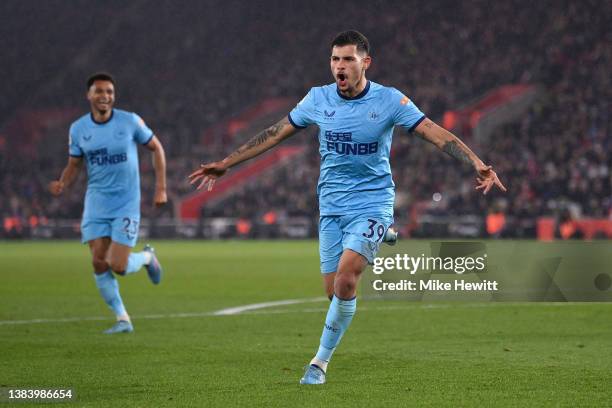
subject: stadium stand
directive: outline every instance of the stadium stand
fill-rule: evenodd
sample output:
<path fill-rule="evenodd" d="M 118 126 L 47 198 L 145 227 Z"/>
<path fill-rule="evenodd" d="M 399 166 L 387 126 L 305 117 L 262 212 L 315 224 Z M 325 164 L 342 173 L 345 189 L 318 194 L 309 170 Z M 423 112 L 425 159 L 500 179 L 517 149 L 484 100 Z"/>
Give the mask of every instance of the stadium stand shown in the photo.
<path fill-rule="evenodd" d="M 57 219 L 78 219 L 82 207 L 83 181 L 60 200 L 48 196 L 45 184 L 58 175 L 66 160 L 67 125 L 78 113 L 86 109 L 83 80 L 94 70 L 109 70 L 118 78 L 118 107 L 138 112 L 162 139 L 167 149 L 171 205 L 192 191 L 184 177 L 201 162 L 220 159 L 248 136 L 217 125 L 270 99 L 285 97 L 297 102 L 311 86 L 331 82 L 327 64 L 329 40 L 343 28 L 328 11 L 344 4 L 330 0 L 291 4 L 291 11 L 270 0 L 249 3 L 228 1 L 195 2 L 178 10 L 170 4 L 136 0 L 128 6 L 116 1 L 97 4 L 78 0 L 69 4 L 51 0 L 32 10 L 22 3 L 9 1 L 0 6 L 7 24 L 0 26 L 0 35 L 9 41 L 3 55 L 5 97 L 0 100 L 0 211 L 4 236 L 24 236 L 30 226 Z M 473 192 L 473 174 L 422 141 L 399 131 L 395 136 L 392 164 L 397 189 L 396 220 L 406 234 L 417 236 L 485 236 L 487 215 L 504 213 L 504 225 L 494 229 L 496 237 L 536 237 L 539 217 L 559 217 L 569 212 L 572 218 L 612 218 L 612 149 L 610 117 L 612 50 L 612 32 L 607 16 L 612 15 L 612 3 L 595 1 L 556 1 L 528 2 L 513 0 L 490 7 L 482 0 L 438 6 L 427 2 L 416 8 L 402 1 L 389 8 L 372 1 L 362 7 L 343 8 L 344 20 L 352 22 L 371 39 L 374 63 L 368 75 L 372 80 L 402 89 L 433 119 L 441 123 L 445 112 L 454 111 L 504 84 L 535 85 L 543 91 L 519 119 L 496 128 L 485 141 L 458 133 L 488 161 L 493 163 L 510 192 L 484 198 Z M 316 185 L 318 161 L 314 129 L 298 134 L 289 144 L 306 146 L 304 153 L 290 163 L 244 185 L 202 210 L 203 218 L 228 217 L 258 222 L 271 212 L 277 215 L 307 217 L 314 226 L 317 220 Z M 162 211 L 150 208 L 153 175 L 149 159 L 143 157 L 143 218 L 172 219 L 177 215 L 172 205 Z M 448 228 L 450 218 L 477 219 L 475 223 Z M 441 193 L 439 202 L 431 199 L 435 192 Z M 222 136 L 206 137 L 213 130 Z M 51 11 L 57 20 L 46 18 Z"/>

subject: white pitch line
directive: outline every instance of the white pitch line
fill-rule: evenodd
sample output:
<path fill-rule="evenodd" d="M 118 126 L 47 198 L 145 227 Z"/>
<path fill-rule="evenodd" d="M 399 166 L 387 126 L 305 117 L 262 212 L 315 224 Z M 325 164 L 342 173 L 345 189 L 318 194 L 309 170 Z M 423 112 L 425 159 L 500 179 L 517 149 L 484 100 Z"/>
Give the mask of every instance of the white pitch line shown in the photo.
<path fill-rule="evenodd" d="M 160 314 L 133 316 L 135 320 L 181 318 L 220 316 L 228 316 L 242 314 L 255 314 L 259 315 L 274 314 L 307 313 L 321 313 L 327 311 L 327 307 L 298 309 L 260 310 L 273 307 L 327 301 L 325 297 L 294 299 L 258 303 L 206 312 L 195 312 Z M 362 306 L 358 308 L 358 312 L 415 309 L 427 310 L 444 309 L 479 308 L 513 306 L 537 306 L 560 307 L 574 305 L 588 305 L 590 302 L 524 302 L 514 303 L 510 302 L 472 303 L 462 304 L 458 303 L 450 304 L 426 303 L 426 304 L 411 302 L 404 305 L 384 306 Z M 107 321 L 111 317 L 95 316 L 89 317 L 51 318 L 42 318 L 26 320 L 6 320 L 0 321 L 0 326 L 8 326 L 47 323 L 66 323 L 88 321 Z"/>
<path fill-rule="evenodd" d="M 292 305 L 296 304 L 320 302 L 328 299 L 324 297 L 315 297 L 317 298 L 294 299 L 258 303 L 206 312 L 193 312 L 181 313 L 157 314 L 137 316 L 133 316 L 134 319 L 155 319 L 178 318 L 236 315 L 245 312 L 280 306 Z M 102 321 L 109 320 L 110 317 L 96 316 L 90 317 L 49 318 L 41 318 L 26 320 L 0 320 L 0 326 L 48 323 L 66 323 L 86 321 Z"/>
<path fill-rule="evenodd" d="M 50 318 L 48 319 L 42 318 L 27 320 L 8 320 L 0 321 L 0 325 L 20 325 L 25 324 L 48 323 L 67 323 L 71 322 L 92 321 L 97 321 L 108 320 L 108 317 L 94 316 L 92 317 L 83 317 L 61 318 Z"/>
<path fill-rule="evenodd" d="M 233 315 L 242 313 L 248 311 L 256 310 L 278 306 L 318 302 L 324 301 L 329 299 L 322 297 L 315 297 L 317 298 L 299 299 L 292 299 L 259 303 L 235 307 L 223 309 L 213 312 L 213 315 Z"/>
<path fill-rule="evenodd" d="M 248 315 L 264 315 L 281 314 L 304 313 L 322 313 L 327 312 L 328 308 L 307 308 L 303 309 L 289 309 L 267 310 L 260 310 L 244 313 Z M 401 306 L 390 306 L 374 307 L 362 306 L 358 308 L 358 312 L 373 311 L 385 311 L 396 310 L 419 309 L 449 308 L 449 305 L 441 305 L 434 307 L 425 307 L 429 305 L 405 305 Z"/>

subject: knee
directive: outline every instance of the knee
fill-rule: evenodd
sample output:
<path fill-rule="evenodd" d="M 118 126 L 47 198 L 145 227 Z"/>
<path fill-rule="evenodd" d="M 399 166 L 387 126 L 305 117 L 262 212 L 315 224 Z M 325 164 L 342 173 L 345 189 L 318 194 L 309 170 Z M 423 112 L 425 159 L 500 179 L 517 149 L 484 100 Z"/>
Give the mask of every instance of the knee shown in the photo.
<path fill-rule="evenodd" d="M 108 263 L 106 262 L 104 258 L 100 257 L 94 257 L 92 260 L 93 267 L 95 272 L 98 273 L 102 273 L 107 271 L 109 267 Z"/>
<path fill-rule="evenodd" d="M 337 275 L 334 284 L 334 292 L 336 296 L 345 299 L 353 297 L 355 295 L 358 279 L 359 273 L 353 273 L 350 271 L 345 273 L 341 273 Z"/>
<path fill-rule="evenodd" d="M 353 277 L 345 276 L 337 276 L 334 286 L 334 291 L 335 295 L 341 298 L 349 298 L 353 296 L 356 290 L 357 279 Z"/>
<path fill-rule="evenodd" d="M 355 295 L 360 275 L 362 271 L 360 265 L 357 264 L 353 265 L 346 265 L 338 271 L 337 275 L 335 278 L 333 287 L 335 295 L 341 298 L 346 299 L 353 297 Z"/>
<path fill-rule="evenodd" d="M 126 274 L 125 273 L 126 267 L 126 263 L 118 260 L 114 260 L 112 258 L 109 262 L 109 265 L 112 271 L 117 274 L 122 275 Z"/>

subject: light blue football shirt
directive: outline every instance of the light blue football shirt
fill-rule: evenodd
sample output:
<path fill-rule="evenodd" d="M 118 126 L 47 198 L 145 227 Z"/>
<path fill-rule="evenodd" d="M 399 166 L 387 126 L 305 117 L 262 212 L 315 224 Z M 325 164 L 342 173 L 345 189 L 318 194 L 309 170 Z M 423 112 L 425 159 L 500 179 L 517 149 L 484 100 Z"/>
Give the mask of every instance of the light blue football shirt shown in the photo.
<path fill-rule="evenodd" d="M 140 214 L 140 183 L 138 153 L 137 148 L 138 144 L 147 145 L 153 137 L 153 133 L 138 115 L 114 108 L 111 117 L 107 122 L 99 123 L 94 120 L 91 113 L 84 115 L 71 125 L 69 133 L 69 154 L 74 157 L 82 157 L 86 164 L 88 176 L 88 182 L 83 215 L 83 219 L 102 218 L 133 217 Z"/>
<path fill-rule="evenodd" d="M 295 128 L 304 128 L 312 124 L 318 124 L 321 162 L 318 190 L 320 212 L 322 216 L 360 213 L 369 210 L 393 216 L 394 189 L 389 160 L 394 126 L 399 125 L 411 131 L 426 117 L 409 98 L 396 89 L 368 81 L 364 90 L 357 97 L 349 98 L 340 94 L 335 83 L 320 87 L 313 87 L 300 103 L 290 113 L 287 118 Z"/>

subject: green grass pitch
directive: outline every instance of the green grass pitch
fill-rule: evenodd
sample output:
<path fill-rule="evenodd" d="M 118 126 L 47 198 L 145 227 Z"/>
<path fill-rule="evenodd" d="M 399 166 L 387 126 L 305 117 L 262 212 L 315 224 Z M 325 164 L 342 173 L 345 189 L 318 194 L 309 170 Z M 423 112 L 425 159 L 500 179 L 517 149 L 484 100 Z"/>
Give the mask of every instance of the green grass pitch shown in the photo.
<path fill-rule="evenodd" d="M 167 273 L 159 286 L 150 285 L 145 271 L 120 279 L 122 296 L 135 325 L 134 334 L 107 336 L 101 334 L 114 320 L 95 289 L 86 247 L 74 242 L 0 243 L 0 387 L 31 388 L 73 388 L 77 400 L 52 406 L 120 407 L 207 406 L 369 406 L 450 406 L 610 406 L 612 402 L 612 305 L 603 303 L 431 303 L 359 299 L 356 317 L 330 364 L 327 385 L 315 387 L 299 386 L 298 381 L 317 347 L 327 306 L 326 300 L 267 308 L 221 317 L 210 313 L 224 308 L 287 299 L 306 299 L 323 296 L 316 241 L 290 242 L 154 242 Z M 19 403 L 20 407 L 41 405 Z"/>

